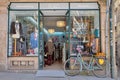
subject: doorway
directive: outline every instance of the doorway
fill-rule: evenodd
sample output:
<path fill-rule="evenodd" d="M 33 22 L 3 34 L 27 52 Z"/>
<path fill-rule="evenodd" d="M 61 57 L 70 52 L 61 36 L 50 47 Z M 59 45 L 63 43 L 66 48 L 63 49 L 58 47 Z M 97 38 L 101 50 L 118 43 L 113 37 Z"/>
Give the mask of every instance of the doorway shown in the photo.
<path fill-rule="evenodd" d="M 49 14 L 51 13 L 47 13 L 50 15 L 48 15 L 41 16 L 41 17 L 40 21 L 43 22 L 43 27 L 41 27 L 41 31 L 43 34 L 42 33 L 43 39 L 43 41 L 44 45 L 43 43 L 44 48 L 43 51 L 44 49 L 43 56 L 44 56 L 43 59 L 44 62 L 43 69 L 47 70 L 50 69 L 61 70 L 63 69 L 63 65 L 66 59 L 66 43 L 67 45 L 66 41 L 68 41 L 68 38 L 66 38 L 66 28 L 68 16 L 65 15 L 65 13 L 60 15 L 54 15 L 60 10 L 56 11 L 58 10 L 55 11 L 51 10 L 51 11 L 53 15 L 51 15 Z"/>
<path fill-rule="evenodd" d="M 69 34 L 66 32 L 69 31 L 67 27 L 66 29 L 66 26 L 70 26 L 69 21 L 69 3 L 40 3 L 39 8 L 40 6 L 39 11 L 39 17 L 40 29 L 40 33 L 42 33 L 42 38 L 43 36 L 42 41 L 44 50 L 40 52 L 39 61 L 39 69 L 43 69 L 46 70 L 50 69 L 61 70 L 63 69 L 63 65 L 66 60 L 68 55 L 65 53 L 68 53 L 69 47 L 66 47 L 66 45 L 69 45 L 68 40 L 69 42 L 69 38 L 67 38 L 66 39 L 66 35 L 68 37 Z M 42 58 L 40 61 L 40 57 L 42 54 Z M 42 22 L 42 26 L 41 24 Z M 62 5 L 64 6 L 61 6 Z"/>

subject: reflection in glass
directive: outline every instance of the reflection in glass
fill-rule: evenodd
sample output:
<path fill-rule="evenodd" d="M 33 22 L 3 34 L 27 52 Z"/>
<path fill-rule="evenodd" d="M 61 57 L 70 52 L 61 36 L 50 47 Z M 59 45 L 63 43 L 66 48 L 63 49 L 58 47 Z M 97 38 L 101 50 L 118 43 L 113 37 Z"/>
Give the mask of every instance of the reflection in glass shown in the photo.
<path fill-rule="evenodd" d="M 100 35 L 99 30 L 99 11 L 96 10 L 92 11 L 93 10 L 89 11 L 90 10 L 84 11 L 79 11 L 75 10 L 77 11 L 71 11 L 71 25 L 70 40 L 70 52 L 73 53 L 89 54 L 93 54 L 99 52 L 99 46 L 98 48 L 100 36 L 99 33 Z"/>

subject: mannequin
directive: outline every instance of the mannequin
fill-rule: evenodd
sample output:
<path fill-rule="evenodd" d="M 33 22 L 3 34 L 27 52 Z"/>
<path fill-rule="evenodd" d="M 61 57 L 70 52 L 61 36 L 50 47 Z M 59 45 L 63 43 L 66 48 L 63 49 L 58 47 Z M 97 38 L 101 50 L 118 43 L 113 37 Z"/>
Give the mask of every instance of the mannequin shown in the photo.
<path fill-rule="evenodd" d="M 20 24 L 18 20 L 16 20 L 16 21 L 11 23 L 11 28 L 10 33 L 12 36 L 12 38 L 20 38 L 20 36 L 22 33 L 22 29 L 21 22 Z"/>
<path fill-rule="evenodd" d="M 34 54 L 38 54 L 38 32 L 37 28 L 35 28 L 33 33 L 31 33 L 30 38 L 30 43 L 31 47 L 34 51 Z"/>
<path fill-rule="evenodd" d="M 11 23 L 11 28 L 10 32 L 11 36 L 14 40 L 14 51 L 13 56 L 20 56 L 22 53 L 19 51 L 20 49 L 19 45 L 18 47 L 19 43 L 19 40 L 20 36 L 22 33 L 22 29 L 21 22 L 20 24 L 18 20 L 16 20 L 16 21 Z"/>

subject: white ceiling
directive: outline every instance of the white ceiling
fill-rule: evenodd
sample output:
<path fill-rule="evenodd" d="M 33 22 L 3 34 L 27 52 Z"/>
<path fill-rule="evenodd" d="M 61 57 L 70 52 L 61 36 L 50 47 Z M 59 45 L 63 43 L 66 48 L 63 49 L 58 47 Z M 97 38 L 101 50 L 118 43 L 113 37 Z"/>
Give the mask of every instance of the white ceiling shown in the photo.
<path fill-rule="evenodd" d="M 40 9 L 69 9 L 69 4 L 67 3 L 40 3 Z"/>
<path fill-rule="evenodd" d="M 43 10 L 45 11 L 40 11 L 46 16 L 65 16 L 65 15 L 67 11 L 68 10 Z"/>

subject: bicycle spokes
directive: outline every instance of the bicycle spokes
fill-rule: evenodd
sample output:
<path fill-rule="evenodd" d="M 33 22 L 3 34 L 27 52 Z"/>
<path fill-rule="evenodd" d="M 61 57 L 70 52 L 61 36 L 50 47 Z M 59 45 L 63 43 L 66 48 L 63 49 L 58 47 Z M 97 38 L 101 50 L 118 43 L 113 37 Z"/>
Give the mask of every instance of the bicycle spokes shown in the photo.
<path fill-rule="evenodd" d="M 75 58 L 71 58 L 67 60 L 64 66 L 64 68 L 65 72 L 69 75 L 75 75 L 79 73 L 80 69 L 80 65 L 79 61 Z"/>
<path fill-rule="evenodd" d="M 98 77 L 106 77 L 106 62 L 103 58 L 104 62 L 103 60 L 102 63 L 99 63 L 99 59 L 97 59 L 94 61 L 93 68 L 94 70 L 93 71 L 94 75 Z"/>

